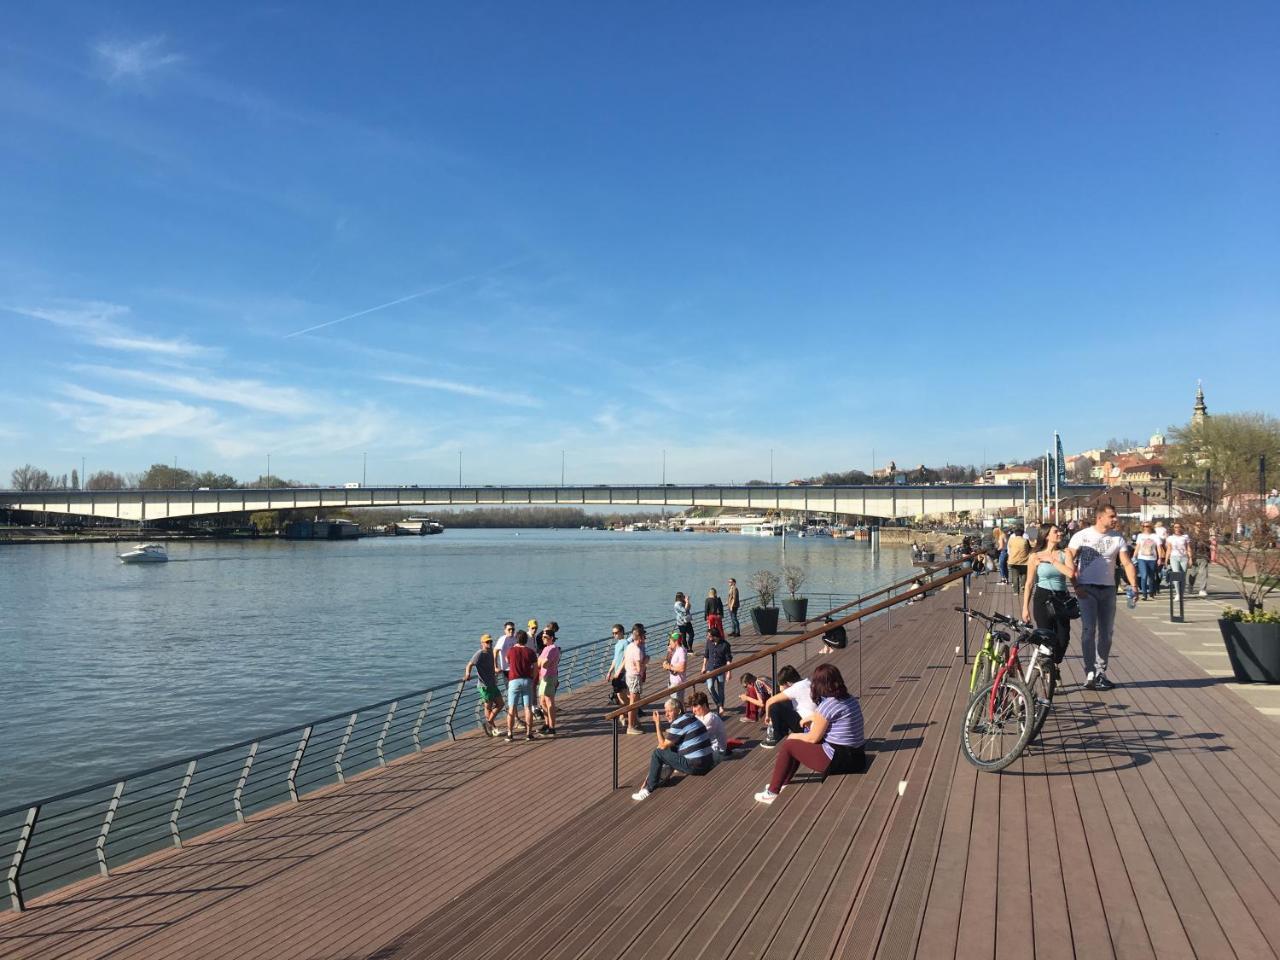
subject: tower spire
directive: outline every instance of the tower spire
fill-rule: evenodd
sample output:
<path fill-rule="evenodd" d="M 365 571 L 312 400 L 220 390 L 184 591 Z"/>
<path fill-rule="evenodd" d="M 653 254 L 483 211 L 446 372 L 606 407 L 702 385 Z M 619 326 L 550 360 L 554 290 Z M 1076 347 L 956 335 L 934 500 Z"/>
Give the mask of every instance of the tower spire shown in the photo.
<path fill-rule="evenodd" d="M 1197 389 L 1195 402 L 1193 410 L 1192 423 L 1194 425 L 1203 423 L 1208 416 L 1202 385 L 1202 380 L 1197 380 Z"/>

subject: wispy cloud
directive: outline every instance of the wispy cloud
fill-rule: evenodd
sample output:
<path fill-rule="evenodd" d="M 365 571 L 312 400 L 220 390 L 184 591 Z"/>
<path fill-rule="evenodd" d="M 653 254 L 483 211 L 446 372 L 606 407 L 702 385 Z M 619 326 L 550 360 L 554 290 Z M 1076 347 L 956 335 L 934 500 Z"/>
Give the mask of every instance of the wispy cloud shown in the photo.
<path fill-rule="evenodd" d="M 316 410 L 316 403 L 303 391 L 294 387 L 271 385 L 255 379 L 228 379 L 203 375 L 199 377 L 174 371 L 154 372 L 86 364 L 74 366 L 76 370 L 150 386 L 165 391 L 236 406 L 255 411 L 293 416 L 303 415 Z"/>
<path fill-rule="evenodd" d="M 73 301 L 54 306 L 35 307 L 7 306 L 0 308 L 15 314 L 45 321 L 65 329 L 73 330 L 91 344 L 110 349 L 129 352 L 138 352 L 174 358 L 191 357 L 211 353 L 209 349 L 180 338 L 156 338 L 139 333 L 119 321 L 130 314 L 129 307 L 100 301 Z"/>
<path fill-rule="evenodd" d="M 68 384 L 61 387 L 61 393 L 72 402 L 53 401 L 50 405 L 55 412 L 71 420 L 77 429 L 88 435 L 97 443 L 116 442 L 160 435 L 189 437 L 207 432 L 217 419 L 213 411 L 175 401 L 155 401 L 116 396 Z"/>
<path fill-rule="evenodd" d="M 365 309 L 284 335 L 283 339 L 290 339 L 310 333 L 402 304 L 464 284 L 483 279 L 527 261 L 528 257 L 520 257 L 486 270 L 465 276 Z"/>
<path fill-rule="evenodd" d="M 104 39 L 95 43 L 92 49 L 100 64 L 107 72 L 108 77 L 112 82 L 126 79 L 141 80 L 158 70 L 183 62 L 183 56 L 167 48 L 167 39 L 161 35 L 140 40 L 128 41 L 112 39 Z"/>
<path fill-rule="evenodd" d="M 524 395 L 486 388 L 464 383 L 436 378 L 394 374 L 384 374 L 376 378 L 385 382 L 447 392 L 513 406 L 536 407 L 541 405 L 538 400 Z"/>

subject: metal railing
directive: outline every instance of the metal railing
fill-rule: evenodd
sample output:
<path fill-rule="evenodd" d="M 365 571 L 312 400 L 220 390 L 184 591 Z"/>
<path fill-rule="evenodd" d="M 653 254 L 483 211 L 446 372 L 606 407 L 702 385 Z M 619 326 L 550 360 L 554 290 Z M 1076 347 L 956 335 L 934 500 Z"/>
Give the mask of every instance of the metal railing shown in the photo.
<path fill-rule="evenodd" d="M 612 784 L 615 792 L 619 786 L 621 717 L 668 699 L 671 695 L 699 685 L 711 679 L 767 658 L 771 659 L 772 689 L 777 690 L 778 655 L 800 644 L 823 637 L 828 631 L 856 623 L 883 611 L 890 615 L 894 606 L 925 596 L 931 591 L 958 580 L 962 581 L 964 604 L 967 608 L 969 577 L 972 571 L 967 561 L 955 560 L 936 565 L 927 572 L 876 590 L 806 621 L 812 622 L 876 596 L 888 593 L 885 599 L 847 616 L 824 623 L 819 627 L 764 648 L 744 657 L 737 657 L 726 666 L 701 673 L 678 684 L 671 685 L 605 715 L 604 719 L 610 722 L 612 735 Z M 895 595 L 892 591 L 909 583 L 915 583 L 942 569 L 951 571 Z M 963 645 L 967 657 L 967 618 L 962 618 L 965 622 L 965 639 Z M 859 664 L 861 660 L 861 643 L 859 639 Z"/>
<path fill-rule="evenodd" d="M 180 846 L 195 836 L 232 824 L 243 824 L 248 816 L 281 804 L 297 803 L 309 793 L 434 745 L 478 729 L 484 714 L 476 683 L 453 680 L 287 727 L 0 811 L 0 851 L 9 851 L 4 877 L 11 910 L 23 911 L 28 899 L 93 876 L 109 876 L 111 869 L 163 849 Z M 563 649 L 559 665 L 559 690 L 573 690 L 604 679 L 612 659 L 615 640 L 610 636 Z M 652 636 L 674 628 L 674 618 L 647 624 Z M 742 597 L 745 610 L 753 598 Z"/>

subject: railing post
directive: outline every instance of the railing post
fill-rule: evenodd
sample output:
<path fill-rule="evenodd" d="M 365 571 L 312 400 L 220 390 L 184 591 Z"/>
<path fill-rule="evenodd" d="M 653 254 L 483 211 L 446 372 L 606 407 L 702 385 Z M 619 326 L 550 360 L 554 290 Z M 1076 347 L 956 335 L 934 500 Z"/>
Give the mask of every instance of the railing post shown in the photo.
<path fill-rule="evenodd" d="M 432 697 L 432 692 L 428 691 L 425 696 L 416 721 L 411 734 L 416 751 L 420 752 L 422 748 L 420 737 L 420 732 L 428 712 Z"/>
<path fill-rule="evenodd" d="M 291 801 L 295 803 L 300 802 L 296 787 L 296 776 L 300 766 L 312 732 L 312 725 L 305 726 L 287 777 L 287 784 L 290 795 Z"/>
<path fill-rule="evenodd" d="M 121 797 L 125 787 L 125 780 L 117 783 L 109 803 L 99 835 L 95 845 L 96 854 L 99 864 L 99 871 L 102 876 L 109 876 L 108 862 L 105 852 L 105 848 L 110 828 L 116 812 Z"/>
<path fill-rule="evenodd" d="M 188 765 L 178 791 L 174 806 L 170 814 L 169 823 L 173 846 L 178 848 L 182 847 L 179 825 L 179 819 L 184 800 L 196 770 L 197 762 L 193 759 Z"/>
<path fill-rule="evenodd" d="M 386 763 L 383 749 L 385 740 L 398 706 L 398 699 L 391 704 L 376 745 L 376 752 L 378 760 L 380 766 L 385 767 Z"/>
<path fill-rule="evenodd" d="M 619 732 L 620 718 L 615 718 L 612 725 L 612 782 L 613 790 L 616 791 L 619 786 Z"/>
<path fill-rule="evenodd" d="M 771 655 L 771 689 L 776 692 L 778 691 L 777 678 L 777 655 L 776 652 Z"/>
<path fill-rule="evenodd" d="M 464 691 L 465 681 L 459 681 L 458 685 L 453 697 L 450 708 L 445 721 L 446 729 L 451 740 L 456 740 L 456 735 L 453 726 L 453 721 L 462 695 Z"/>
<path fill-rule="evenodd" d="M 20 876 L 27 850 L 41 811 L 41 806 L 37 804 L 29 809 L 16 846 L 7 874 L 7 882 L 11 903 L 11 909 L 16 912 L 25 911 L 25 902 L 22 895 L 20 883 Z"/>
<path fill-rule="evenodd" d="M 567 674 L 568 683 L 566 686 L 571 689 L 574 685 L 573 678 L 574 671 L 579 655 L 579 650 L 574 650 L 569 659 Z"/>
<path fill-rule="evenodd" d="M 242 795 L 254 761 L 259 745 L 256 740 L 250 748 L 233 794 L 233 804 L 238 824 L 244 824 L 244 817 L 242 803 Z"/>
<path fill-rule="evenodd" d="M 963 664 L 968 665 L 967 655 L 969 639 L 968 625 L 969 621 L 967 614 L 962 614 L 962 640 Z M 962 580 L 962 606 L 966 611 L 969 606 L 969 597 L 970 575 L 966 573 Z"/>
<path fill-rule="evenodd" d="M 342 767 L 342 761 L 358 717 L 358 712 L 353 712 L 350 716 L 349 721 L 339 745 L 334 761 L 337 778 L 339 784 L 345 784 L 345 779 Z"/>

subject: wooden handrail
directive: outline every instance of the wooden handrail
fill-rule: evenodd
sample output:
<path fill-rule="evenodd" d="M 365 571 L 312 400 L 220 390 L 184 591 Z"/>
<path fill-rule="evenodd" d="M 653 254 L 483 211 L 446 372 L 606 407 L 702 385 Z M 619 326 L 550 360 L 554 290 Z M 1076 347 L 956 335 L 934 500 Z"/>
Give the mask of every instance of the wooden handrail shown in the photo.
<path fill-rule="evenodd" d="M 814 639 L 839 626 L 844 626 L 908 600 L 923 595 L 929 591 L 967 576 L 971 571 L 966 564 L 964 569 L 882 601 L 842 619 L 824 624 L 819 628 L 762 649 L 740 660 L 734 660 L 731 664 L 698 675 L 677 685 L 673 685 L 605 715 L 604 720 L 615 721 L 622 716 L 670 698 L 672 694 L 693 687 L 710 679 L 776 654 L 800 643 Z"/>
<path fill-rule="evenodd" d="M 928 576 L 941 569 L 949 569 L 968 562 L 964 560 L 956 559 L 929 565 L 924 565 L 916 572 L 909 577 L 866 594 L 860 596 L 854 600 L 837 606 L 823 613 L 807 618 L 803 622 L 808 623 L 817 621 L 840 611 L 864 602 L 869 599 L 886 593 L 893 590 L 916 582 L 923 576 Z"/>

